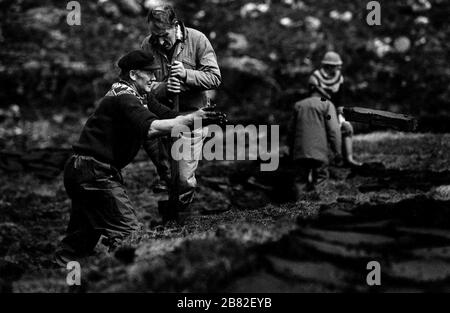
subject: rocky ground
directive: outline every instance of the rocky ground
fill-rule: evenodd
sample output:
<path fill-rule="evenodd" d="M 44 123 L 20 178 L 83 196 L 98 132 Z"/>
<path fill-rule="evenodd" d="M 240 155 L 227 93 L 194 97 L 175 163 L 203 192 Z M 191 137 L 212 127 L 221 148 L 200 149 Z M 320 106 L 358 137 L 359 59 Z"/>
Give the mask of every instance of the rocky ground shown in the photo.
<path fill-rule="evenodd" d="M 136 206 L 140 220 L 145 224 L 145 231 L 129 245 L 111 256 L 100 243 L 95 255 L 82 262 L 82 285 L 72 290 L 65 283 L 67 270 L 54 268 L 50 261 L 51 255 L 67 224 L 70 203 L 65 194 L 61 176 L 53 180 L 43 180 L 30 173 L 11 173 L 0 175 L 0 287 L 2 291 L 27 292 L 162 291 L 288 292 L 329 292 L 352 291 L 373 292 L 408 291 L 449 291 L 450 285 L 450 135 L 385 133 L 359 135 L 356 139 L 356 155 L 368 165 L 357 171 L 344 168 L 331 168 L 331 180 L 315 192 L 306 193 L 295 202 L 289 189 L 292 173 L 283 163 L 278 173 L 261 174 L 251 162 L 203 162 L 200 167 L 198 196 L 193 208 L 193 214 L 182 227 L 174 225 L 154 227 L 152 222 L 157 211 L 157 201 L 166 196 L 155 194 L 148 188 L 155 176 L 155 170 L 142 154 L 123 172 L 129 193 Z M 378 261 L 381 266 L 381 286 L 371 287 L 366 284 L 368 261 Z"/>

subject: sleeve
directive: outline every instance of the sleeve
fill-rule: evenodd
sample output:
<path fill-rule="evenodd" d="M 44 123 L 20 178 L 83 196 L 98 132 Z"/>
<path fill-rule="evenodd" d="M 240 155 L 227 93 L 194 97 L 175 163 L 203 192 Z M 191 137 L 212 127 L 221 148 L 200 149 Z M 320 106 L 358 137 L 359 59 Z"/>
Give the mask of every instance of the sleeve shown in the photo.
<path fill-rule="evenodd" d="M 163 119 L 169 119 L 174 118 L 180 114 L 173 110 L 162 104 L 157 100 L 155 95 L 151 94 L 147 94 L 148 104 L 148 110 L 155 114 L 158 118 Z"/>
<path fill-rule="evenodd" d="M 186 79 L 185 83 L 187 88 L 196 88 L 204 90 L 214 89 L 218 88 L 221 83 L 221 75 L 219 67 L 217 61 L 216 55 L 211 44 L 205 35 L 201 34 L 199 37 L 196 51 L 197 55 L 196 59 L 198 64 L 196 69 L 186 69 Z"/>
<path fill-rule="evenodd" d="M 145 136 L 148 132 L 151 124 L 153 121 L 157 120 L 157 116 L 152 112 L 148 109 L 144 107 L 141 103 L 135 96 L 126 94 L 126 95 L 117 96 L 120 97 L 120 103 L 119 105 L 120 109 L 120 113 L 123 119 L 139 128 L 139 132 Z"/>
<path fill-rule="evenodd" d="M 325 119 L 327 138 L 329 142 L 332 152 L 336 155 L 340 155 L 341 149 L 341 137 L 336 111 L 333 104 L 327 101 L 327 105 L 325 115 Z"/>

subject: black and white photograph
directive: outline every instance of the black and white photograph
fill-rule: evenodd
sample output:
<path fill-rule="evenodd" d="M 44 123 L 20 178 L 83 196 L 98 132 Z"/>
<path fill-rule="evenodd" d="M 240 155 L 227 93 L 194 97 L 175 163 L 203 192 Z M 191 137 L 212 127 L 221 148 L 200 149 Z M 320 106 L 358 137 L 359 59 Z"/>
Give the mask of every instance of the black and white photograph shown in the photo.
<path fill-rule="evenodd" d="M 142 293 L 167 295 L 162 308 L 183 311 L 269 311 L 281 306 L 280 293 L 294 301 L 297 293 L 450 293 L 450 2 L 446 0 L 83 0 L 0 0 L 0 293 L 55 294 Z"/>

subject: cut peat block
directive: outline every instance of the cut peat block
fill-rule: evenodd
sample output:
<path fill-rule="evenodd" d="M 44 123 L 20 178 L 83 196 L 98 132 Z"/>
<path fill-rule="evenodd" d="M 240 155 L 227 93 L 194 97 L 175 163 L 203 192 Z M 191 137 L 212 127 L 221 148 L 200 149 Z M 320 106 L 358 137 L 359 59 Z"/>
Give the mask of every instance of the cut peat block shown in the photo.
<path fill-rule="evenodd" d="M 344 107 L 344 115 L 347 120 L 371 125 L 374 126 L 393 129 L 401 131 L 413 131 L 417 129 L 417 119 L 411 116 L 403 114 L 399 114 L 386 111 L 370 109 L 366 108 L 358 107 Z"/>

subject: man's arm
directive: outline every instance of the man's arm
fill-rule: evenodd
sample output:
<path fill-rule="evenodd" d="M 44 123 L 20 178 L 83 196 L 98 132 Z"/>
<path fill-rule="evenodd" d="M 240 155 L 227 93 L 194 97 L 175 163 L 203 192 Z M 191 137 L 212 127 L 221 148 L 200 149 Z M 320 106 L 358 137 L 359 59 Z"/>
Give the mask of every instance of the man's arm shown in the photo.
<path fill-rule="evenodd" d="M 182 128 L 190 128 L 194 125 L 200 125 L 205 126 L 209 125 L 213 123 L 222 123 L 225 119 L 225 115 L 219 112 L 214 111 L 210 111 L 206 109 L 200 109 L 196 111 L 186 115 L 181 115 L 171 119 L 159 120 L 154 120 L 151 124 L 148 131 L 147 136 L 149 139 L 164 135 L 170 134 L 172 130 L 177 127 Z"/>
<path fill-rule="evenodd" d="M 193 124 L 193 117 L 189 115 L 181 115 L 171 119 L 155 120 L 152 122 L 148 131 L 147 137 L 150 139 L 164 135 L 170 134 L 174 127 L 180 127 L 184 126 L 189 127 Z"/>
<path fill-rule="evenodd" d="M 216 55 L 211 44 L 205 35 L 200 32 L 197 39 L 198 40 L 196 54 L 196 69 L 185 69 L 182 63 L 178 62 L 174 64 L 171 71 L 171 74 L 181 79 L 183 90 L 196 89 L 206 90 L 218 88 L 221 83 L 221 75 L 217 60 Z"/>

